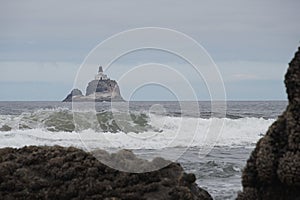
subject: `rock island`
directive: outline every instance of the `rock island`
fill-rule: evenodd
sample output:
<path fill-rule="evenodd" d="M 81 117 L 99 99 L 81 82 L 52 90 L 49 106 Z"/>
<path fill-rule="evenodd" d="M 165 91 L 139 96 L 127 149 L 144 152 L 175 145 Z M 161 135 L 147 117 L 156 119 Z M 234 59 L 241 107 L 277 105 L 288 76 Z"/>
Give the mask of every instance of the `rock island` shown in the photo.
<path fill-rule="evenodd" d="M 100 102 L 107 101 L 107 102 L 114 101 L 124 101 L 120 93 L 120 90 L 118 85 L 116 81 L 115 80 L 111 80 L 103 71 L 102 66 L 100 66 L 98 72 L 95 76 L 95 79 L 89 82 L 87 88 L 86 87 L 86 92 L 85 96 L 79 89 L 73 89 L 70 94 L 68 94 L 66 98 L 62 101 L 65 102 L 70 102 L 74 101 L 79 102 L 86 102 L 93 101 Z"/>

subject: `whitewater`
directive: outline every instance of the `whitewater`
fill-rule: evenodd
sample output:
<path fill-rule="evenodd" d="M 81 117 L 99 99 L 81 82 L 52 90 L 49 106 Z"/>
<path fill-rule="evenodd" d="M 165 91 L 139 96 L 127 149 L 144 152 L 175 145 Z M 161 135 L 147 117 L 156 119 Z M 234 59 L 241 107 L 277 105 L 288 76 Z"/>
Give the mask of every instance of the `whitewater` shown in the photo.
<path fill-rule="evenodd" d="M 130 132 L 126 133 L 121 131 L 116 133 L 109 132 L 97 132 L 91 128 L 78 132 L 74 131 L 70 132 L 64 131 L 50 131 L 42 124 L 37 124 L 35 128 L 30 129 L 26 128 L 20 130 L 18 120 L 11 117 L 6 117 L 0 116 L 1 121 L 0 126 L 9 125 L 13 128 L 10 131 L 0 132 L 0 147 L 21 147 L 31 145 L 51 145 L 72 146 L 84 148 L 84 144 L 92 149 L 99 148 L 113 148 L 138 149 L 142 148 L 147 149 L 153 149 L 167 147 L 199 147 L 204 145 L 206 134 L 211 125 L 218 121 L 223 122 L 223 127 L 215 141 L 215 146 L 251 146 L 258 141 L 259 138 L 263 136 L 267 129 L 276 119 L 251 118 L 229 119 L 220 119 L 216 118 L 206 119 L 199 119 L 186 117 L 182 118 L 178 117 L 160 116 L 154 116 L 149 124 L 153 127 L 159 128 L 159 131 L 151 130 L 139 133 Z M 196 131 L 194 124 L 199 123 Z M 180 130 L 182 133 L 176 133 Z M 184 134 L 191 132 L 193 134 Z"/>

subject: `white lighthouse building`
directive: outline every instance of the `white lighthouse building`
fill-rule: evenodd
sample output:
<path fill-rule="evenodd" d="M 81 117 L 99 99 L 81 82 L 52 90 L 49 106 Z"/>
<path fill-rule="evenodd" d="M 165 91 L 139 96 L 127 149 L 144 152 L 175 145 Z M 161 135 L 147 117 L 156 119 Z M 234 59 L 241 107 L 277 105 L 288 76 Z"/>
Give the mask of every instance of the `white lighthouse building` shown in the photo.
<path fill-rule="evenodd" d="M 96 74 L 95 79 L 96 80 L 109 80 L 108 76 L 105 74 L 103 72 L 102 66 L 100 66 L 98 72 L 98 74 Z"/>

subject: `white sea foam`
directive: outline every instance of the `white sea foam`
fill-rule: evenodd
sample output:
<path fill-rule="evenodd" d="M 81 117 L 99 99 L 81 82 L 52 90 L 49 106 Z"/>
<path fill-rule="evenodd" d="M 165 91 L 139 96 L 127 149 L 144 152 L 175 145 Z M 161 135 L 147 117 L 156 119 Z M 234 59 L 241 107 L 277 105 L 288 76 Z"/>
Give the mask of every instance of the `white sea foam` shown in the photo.
<path fill-rule="evenodd" d="M 221 119 L 217 118 L 205 119 L 182 117 L 184 118 L 176 117 L 151 115 L 149 124 L 162 131 L 160 132 L 151 130 L 140 133 L 125 133 L 121 132 L 113 133 L 107 132 L 103 133 L 90 129 L 84 130 L 80 133 L 72 132 L 51 132 L 43 128 L 25 129 L 26 130 L 15 129 L 5 132 L 0 132 L 0 147 L 21 147 L 27 145 L 50 145 L 73 146 L 81 148 L 89 147 L 89 149 L 100 148 L 116 148 L 139 149 L 159 149 L 169 147 L 187 147 L 189 146 L 200 147 L 213 142 L 214 145 L 223 146 L 250 146 L 257 142 L 262 135 L 274 121 L 274 119 L 252 118 L 228 119 L 229 118 Z M 213 129 L 215 124 L 219 124 L 225 122 L 222 130 L 211 138 L 207 135 L 209 129 Z"/>

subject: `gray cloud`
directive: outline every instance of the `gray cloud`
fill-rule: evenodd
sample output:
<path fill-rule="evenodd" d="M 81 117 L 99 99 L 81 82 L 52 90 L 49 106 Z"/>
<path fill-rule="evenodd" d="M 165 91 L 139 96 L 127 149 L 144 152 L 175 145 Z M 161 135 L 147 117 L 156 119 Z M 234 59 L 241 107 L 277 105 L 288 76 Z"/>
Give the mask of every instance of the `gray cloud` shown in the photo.
<path fill-rule="evenodd" d="M 108 1 L 104 0 L 98 1 L 93 0 L 89 1 L 74 0 L 62 1 L 53 0 L 49 1 L 29 0 L 25 1 L 2 1 L 0 9 L 0 72 L 2 81 L 12 80 L 14 70 L 21 68 L 15 65 L 19 64 L 28 71 L 20 80 L 29 81 L 41 81 L 37 69 L 40 63 L 65 63 L 55 70 L 61 74 L 69 74 L 68 77 L 72 77 L 76 70 L 67 62 L 78 66 L 90 50 L 100 42 L 114 34 L 132 28 L 148 26 L 154 26 L 170 28 L 186 33 L 203 45 L 219 65 L 225 81 L 232 83 L 243 80 L 261 81 L 272 80 L 281 81 L 286 65 L 282 63 L 288 63 L 300 39 L 299 13 L 300 1 L 296 0 L 279 1 L 281 0 L 251 1 L 238 0 L 188 1 L 148 1 L 138 0 L 126 1 L 118 0 Z M 49 67 L 48 73 L 55 74 L 54 68 Z M 57 76 L 55 81 L 63 79 L 63 76 Z M 233 96 L 238 96 L 238 90 Z M 246 85 L 251 88 L 251 83 Z M 278 86 L 277 81 L 274 87 Z M 234 93 L 233 88 L 230 92 Z"/>
<path fill-rule="evenodd" d="M 78 44 L 78 47 L 90 47 L 91 41 L 95 44 L 115 33 L 131 28 L 147 26 L 158 26 L 176 29 L 186 33 L 207 45 L 214 48 L 218 46 L 221 50 L 230 49 L 237 52 L 241 49 L 248 53 L 251 48 L 258 47 L 263 48 L 267 46 L 272 47 L 286 47 L 299 40 L 300 28 L 298 24 L 300 2 L 296 0 L 291 0 L 283 2 L 278 0 L 258 1 L 223 0 L 211 1 L 142 1 L 138 0 L 128 1 L 84 1 L 75 0 L 71 1 L 8 1 L 2 3 L 0 22 L 1 28 L 0 41 L 34 42 L 48 47 L 51 43 L 57 44 L 57 48 L 64 48 L 64 44 L 73 43 Z"/>

